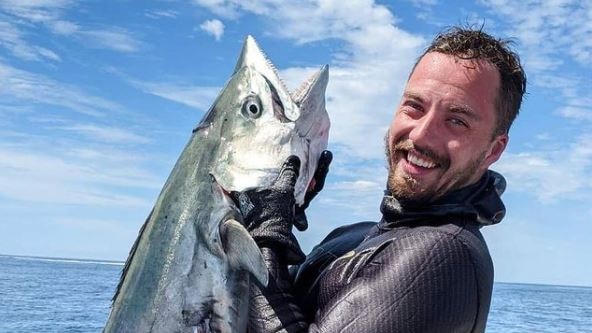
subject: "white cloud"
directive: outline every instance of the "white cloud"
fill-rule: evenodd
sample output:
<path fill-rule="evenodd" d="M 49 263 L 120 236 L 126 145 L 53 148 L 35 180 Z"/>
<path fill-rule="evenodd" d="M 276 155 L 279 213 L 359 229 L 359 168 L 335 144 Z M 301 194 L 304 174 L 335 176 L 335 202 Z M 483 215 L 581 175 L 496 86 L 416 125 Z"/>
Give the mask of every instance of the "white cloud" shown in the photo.
<path fill-rule="evenodd" d="M 142 44 L 125 30 L 112 28 L 108 30 L 89 30 L 79 31 L 78 35 L 83 39 L 89 38 L 93 43 L 86 44 L 87 46 L 101 48 L 109 49 L 121 52 L 135 52 L 139 50 Z"/>
<path fill-rule="evenodd" d="M 166 18 L 174 18 L 178 17 L 179 13 L 177 11 L 171 10 L 153 10 L 151 11 L 146 11 L 145 16 L 149 18 L 155 19 Z"/>
<path fill-rule="evenodd" d="M 214 36 L 217 41 L 219 41 L 223 35 L 224 33 L 225 26 L 224 25 L 220 20 L 216 19 L 211 19 L 213 20 L 207 20 L 202 23 L 199 27 L 200 27 L 200 29 L 213 36 Z"/>
<path fill-rule="evenodd" d="M 549 66 L 532 68 L 536 70 L 545 70 L 557 68 L 558 63 L 555 54 L 568 55 L 585 66 L 590 66 L 589 58 L 582 58 L 582 56 L 589 53 L 592 49 L 592 32 L 589 14 L 592 10 L 592 3 L 588 1 L 540 1 L 520 2 L 505 0 L 490 0 L 482 2 L 493 11 L 510 20 L 512 24 L 508 26 L 528 50 L 527 64 L 531 57 L 537 55 L 542 59 L 546 59 Z"/>
<path fill-rule="evenodd" d="M 431 6 L 435 6 L 438 2 L 438 0 L 410 0 L 410 1 L 413 5 L 418 7 Z"/>
<path fill-rule="evenodd" d="M 9 199 L 33 203 L 67 204 L 121 206 L 134 206 L 147 207 L 151 204 L 143 198 L 123 193 L 120 188 L 130 187 L 149 188 L 159 188 L 160 182 L 154 175 L 136 167 L 123 164 L 119 161 L 98 159 L 88 155 L 83 158 L 49 147 L 44 150 L 37 147 L 24 146 L 12 148 L 0 145 L 0 153 L 3 157 L 0 161 L 0 195 Z"/>
<path fill-rule="evenodd" d="M 510 22 L 505 27 L 508 33 L 518 39 L 526 71 L 529 75 L 529 83 L 550 90 L 554 90 L 553 94 L 562 105 L 557 112 L 561 116 L 568 118 L 588 121 L 592 119 L 592 110 L 589 103 L 585 104 L 573 105 L 579 101 L 592 101 L 592 84 L 588 76 L 572 69 L 579 65 L 586 74 L 592 66 L 590 59 L 592 52 L 592 2 L 586 1 L 563 0 L 559 1 L 537 1 L 521 2 L 505 0 L 483 0 L 483 4 L 490 8 L 491 12 Z M 556 88 L 561 93 L 557 95 Z"/>
<path fill-rule="evenodd" d="M 208 110 L 218 94 L 222 89 L 218 87 L 209 87 L 185 85 L 177 83 L 164 83 L 146 82 L 135 80 L 130 80 L 134 85 L 144 92 L 186 105 L 203 111 Z"/>
<path fill-rule="evenodd" d="M 561 107 L 558 111 L 559 114 L 564 117 L 582 121 L 582 120 L 587 121 L 592 121 L 592 110 L 589 108 L 577 107 L 568 105 L 568 106 Z"/>
<path fill-rule="evenodd" d="M 24 101 L 37 104 L 46 104 L 64 107 L 77 112 L 95 116 L 100 116 L 103 110 L 119 110 L 120 106 L 112 102 L 105 99 L 87 94 L 74 86 L 58 82 L 44 76 L 35 74 L 15 68 L 0 62 L 0 96 L 8 101 L 13 100 Z"/>
<path fill-rule="evenodd" d="M 0 21 L 0 45 L 7 49 L 15 56 L 25 60 L 40 61 L 47 60 L 60 61 L 61 59 L 57 54 L 50 50 L 39 46 L 29 45 L 24 39 L 20 30 L 14 25 L 6 21 Z"/>
<path fill-rule="evenodd" d="M 231 19 L 238 17 L 239 13 L 239 5 L 232 2 L 233 1 L 219 0 L 191 0 L 194 4 L 208 8 L 210 10 L 214 13 L 220 16 Z"/>
<path fill-rule="evenodd" d="M 30 116 L 29 116 L 27 120 L 32 123 L 41 124 L 65 124 L 69 122 L 68 118 L 62 115 L 58 115 L 46 114 L 41 115 L 38 113 L 34 113 Z"/>
<path fill-rule="evenodd" d="M 0 44 L 6 48 L 15 56 L 25 60 L 40 61 L 49 60 L 60 61 L 61 57 L 53 51 L 26 41 L 24 37 L 25 33 L 21 29 L 21 27 L 30 28 L 29 22 L 36 24 L 38 23 L 56 27 L 57 31 L 64 31 L 73 27 L 66 27 L 67 22 L 60 21 L 59 18 L 63 13 L 72 3 L 72 1 L 66 0 L 47 1 L 43 0 L 26 0 L 22 1 L 16 0 L 2 0 L 0 3 Z"/>
<path fill-rule="evenodd" d="M 374 181 L 364 180 L 357 180 L 353 181 L 346 181 L 338 182 L 334 185 L 334 189 L 344 191 L 363 191 L 372 190 L 379 191 L 383 189 L 384 185 L 380 183 Z"/>
<path fill-rule="evenodd" d="M 30 106 L 24 105 L 8 105 L 0 104 L 0 114 L 13 113 L 29 113 L 33 110 Z"/>
<path fill-rule="evenodd" d="M 50 22 L 49 26 L 52 31 L 57 34 L 62 35 L 67 35 L 65 36 L 71 35 L 79 31 L 80 27 L 76 24 L 72 22 L 61 20 L 58 20 Z"/>
<path fill-rule="evenodd" d="M 148 138 L 134 133 L 129 130 L 114 127 L 102 126 L 91 124 L 76 124 L 63 127 L 59 129 L 76 132 L 93 139 L 103 142 L 130 144 L 143 144 L 148 143 L 152 140 Z"/>
<path fill-rule="evenodd" d="M 592 100 L 592 83 L 587 74 L 592 64 L 590 57 L 592 50 L 592 2 L 572 0 L 542 1 L 479 0 L 478 4 L 487 7 L 489 11 L 480 10 L 467 13 L 468 23 L 477 26 L 483 24 L 486 30 L 498 32 L 500 37 L 510 37 L 517 42 L 514 46 L 520 56 L 528 77 L 527 92 L 533 92 L 533 85 L 551 92 L 549 96 L 562 105 L 555 113 L 564 117 L 579 120 L 588 120 L 592 111 L 590 104 L 575 106 L 575 102 L 583 100 Z M 441 19 L 434 14 L 424 19 L 427 24 L 441 26 Z M 427 6 L 428 10 L 435 8 L 436 13 L 446 4 L 442 3 L 435 7 Z M 411 2 L 424 2 L 421 0 L 411 0 Z"/>
<path fill-rule="evenodd" d="M 383 196 L 385 186 L 387 170 L 382 162 L 357 161 L 361 163 L 355 165 L 342 155 L 338 153 L 335 157 L 331 165 L 329 175 L 324 189 L 318 199 L 319 205 L 323 207 L 323 212 L 317 212 L 321 215 L 328 210 L 337 212 L 331 216 L 325 216 L 321 219 L 328 231 L 344 224 L 343 219 L 345 215 L 350 222 L 359 221 L 365 219 L 373 219 L 377 221 L 379 217 L 379 205 Z M 326 232 L 319 234 L 326 235 Z"/>
<path fill-rule="evenodd" d="M 62 12 L 73 4 L 73 0 L 0 0 L 0 8 L 5 11 L 15 16 L 34 22 L 46 22 L 55 20 L 60 16 Z"/>
<path fill-rule="evenodd" d="M 552 137 L 551 137 L 550 133 L 544 132 L 546 133 L 540 133 L 535 136 L 537 140 L 547 141 L 551 140 Z"/>
<path fill-rule="evenodd" d="M 592 192 L 592 139 L 591 135 L 582 135 L 569 145 L 549 150 L 543 150 L 519 153 L 506 153 L 492 168 L 499 171 L 507 178 L 509 191 L 529 193 L 544 203 L 563 199 L 587 200 Z"/>
<path fill-rule="evenodd" d="M 72 6 L 75 2 L 66 0 L 48 1 L 43 0 L 31 1 L 21 1 L 1 0 L 0 9 L 10 15 L 0 15 L 4 22 L 0 22 L 0 41 L 15 55 L 27 60 L 42 60 L 39 56 L 53 60 L 59 60 L 59 56 L 46 48 L 25 42 L 22 37 L 23 33 L 20 29 L 25 30 L 37 25 L 45 26 L 52 32 L 59 35 L 75 38 L 87 47 L 102 48 L 127 53 L 138 51 L 142 47 L 142 43 L 125 30 L 117 27 L 111 27 L 104 29 L 93 29 L 85 28 L 73 22 L 63 19 L 66 10 Z"/>
<path fill-rule="evenodd" d="M 565 118 L 580 121 L 592 121 L 592 81 L 587 77 L 583 77 L 573 74 L 570 76 L 560 71 L 555 71 L 542 74 L 536 75 L 536 84 L 546 90 L 553 91 L 553 95 L 560 104 L 556 111 L 557 114 Z"/>
<path fill-rule="evenodd" d="M 38 53 L 48 59 L 56 61 L 61 61 L 61 59 L 59 55 L 48 49 L 42 48 L 37 48 Z"/>
<path fill-rule="evenodd" d="M 273 36 L 295 40 L 299 44 L 331 39 L 340 39 L 346 43 L 335 55 L 330 71 L 330 81 L 327 93 L 327 107 L 332 121 L 331 140 L 340 151 L 355 158 L 376 159 L 382 160 L 383 139 L 409 71 L 415 58 L 424 42 L 422 38 L 403 31 L 395 26 L 396 19 L 386 7 L 370 1 L 347 2 L 337 1 L 305 1 L 296 3 L 266 0 L 244 2 L 236 0 L 194 1 L 217 14 L 232 18 L 244 13 L 254 14 L 263 16 L 271 26 L 279 26 L 283 28 L 274 30 Z M 311 69 L 298 67 L 282 69 L 282 75 L 289 75 L 303 78 Z"/>

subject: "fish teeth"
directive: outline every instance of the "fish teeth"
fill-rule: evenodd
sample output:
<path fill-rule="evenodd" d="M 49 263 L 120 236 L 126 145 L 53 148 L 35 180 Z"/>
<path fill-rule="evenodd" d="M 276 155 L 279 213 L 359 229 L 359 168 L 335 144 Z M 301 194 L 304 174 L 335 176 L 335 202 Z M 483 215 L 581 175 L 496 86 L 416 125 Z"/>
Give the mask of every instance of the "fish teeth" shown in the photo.
<path fill-rule="evenodd" d="M 408 153 L 407 160 L 411 163 L 418 166 L 425 168 L 434 168 L 437 164 L 424 158 L 422 158 L 414 154 L 410 153 Z"/>
<path fill-rule="evenodd" d="M 297 90 L 291 93 L 292 100 L 297 102 L 301 102 L 304 98 L 305 94 L 307 94 L 309 89 L 312 84 L 317 78 L 313 75 L 313 76 L 309 77 Z"/>
<path fill-rule="evenodd" d="M 279 75 L 279 73 L 276 67 L 271 61 L 267 55 L 262 50 L 258 44 L 256 40 L 253 39 L 254 44 L 258 47 L 260 51 L 266 61 L 268 65 L 272 70 L 278 79 L 279 83 L 286 92 L 290 92 L 287 86 L 283 80 Z"/>

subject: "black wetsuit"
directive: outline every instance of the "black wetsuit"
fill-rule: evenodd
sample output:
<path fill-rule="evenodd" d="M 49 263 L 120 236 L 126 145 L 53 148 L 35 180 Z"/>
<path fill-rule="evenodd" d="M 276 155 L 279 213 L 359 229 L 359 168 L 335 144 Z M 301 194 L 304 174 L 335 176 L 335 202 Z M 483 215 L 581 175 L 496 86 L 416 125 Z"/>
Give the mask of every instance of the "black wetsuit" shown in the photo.
<path fill-rule="evenodd" d="M 479 230 L 480 226 L 499 222 L 506 211 L 499 197 L 499 184 L 504 183 L 502 177 L 489 171 L 478 183 L 450 194 L 428 205 L 412 207 L 402 205 L 391 196 L 386 195 L 380 207 L 384 217 L 380 223 L 364 222 L 336 229 L 315 248 L 294 274 L 290 274 L 278 251 L 266 248 L 262 249 L 271 273 L 269 286 L 262 290 L 258 287 L 252 288 L 249 332 L 371 332 L 375 333 L 448 332 L 484 332 L 490 304 L 493 281 L 493 265 L 484 240 Z"/>

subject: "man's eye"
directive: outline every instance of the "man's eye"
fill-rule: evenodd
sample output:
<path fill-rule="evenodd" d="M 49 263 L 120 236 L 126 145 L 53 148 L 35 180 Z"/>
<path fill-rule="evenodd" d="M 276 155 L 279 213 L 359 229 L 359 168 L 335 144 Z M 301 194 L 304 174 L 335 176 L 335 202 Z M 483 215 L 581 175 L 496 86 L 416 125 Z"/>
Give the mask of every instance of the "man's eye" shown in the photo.
<path fill-rule="evenodd" d="M 468 124 L 464 121 L 460 119 L 456 118 L 453 118 L 449 119 L 449 121 L 450 123 L 456 126 L 461 126 L 467 128 L 469 127 Z"/>
<path fill-rule="evenodd" d="M 423 109 L 419 103 L 412 101 L 406 101 L 404 104 L 404 105 L 420 111 Z"/>
<path fill-rule="evenodd" d="M 413 117 L 414 116 L 418 116 L 422 114 L 423 113 L 423 109 L 422 105 L 416 102 L 412 101 L 405 101 L 402 106 L 401 108 L 404 113 L 409 115 Z"/>

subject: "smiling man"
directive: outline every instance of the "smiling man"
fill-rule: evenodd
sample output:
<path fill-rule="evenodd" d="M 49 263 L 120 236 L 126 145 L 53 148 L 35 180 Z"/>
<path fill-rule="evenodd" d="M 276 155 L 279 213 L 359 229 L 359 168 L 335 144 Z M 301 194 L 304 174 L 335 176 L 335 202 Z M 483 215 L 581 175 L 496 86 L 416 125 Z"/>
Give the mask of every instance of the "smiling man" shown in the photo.
<path fill-rule="evenodd" d="M 484 173 L 490 165 L 498 159 L 506 146 L 508 139 L 505 127 L 498 130 L 496 121 L 504 115 L 498 113 L 498 91 L 500 91 L 500 74 L 494 65 L 484 59 L 466 59 L 435 51 L 431 51 L 423 56 L 416 66 L 408 81 L 401 103 L 391 125 L 388 137 L 388 159 L 390 168 L 388 185 L 393 195 L 400 200 L 417 201 L 430 201 L 451 191 L 476 182 Z"/>
<path fill-rule="evenodd" d="M 245 223 L 264 254 L 270 273 L 270 283 L 266 287 L 252 285 L 250 332 L 484 332 L 490 305 L 493 282 L 493 263 L 479 228 L 500 222 L 506 212 L 500 196 L 506 186 L 502 176 L 487 169 L 500 157 L 508 142 L 508 131 L 519 110 L 526 85 L 526 78 L 517 55 L 508 48 L 508 43 L 478 30 L 454 28 L 437 36 L 413 68 L 386 138 L 386 149 L 389 168 L 387 187 L 380 208 L 384 218 L 378 223 L 365 222 L 339 228 L 333 232 L 307 256 L 306 260 L 290 273 L 287 265 L 302 262 L 301 251 L 291 231 L 292 223 L 302 217 L 294 216 L 293 188 L 299 167 L 297 158 L 289 158 L 271 189 L 247 191 L 241 194 L 250 207 L 245 217 Z M 323 153 L 315 178 L 317 186 L 311 193 L 305 206 L 322 187 L 330 159 L 330 153 Z"/>

